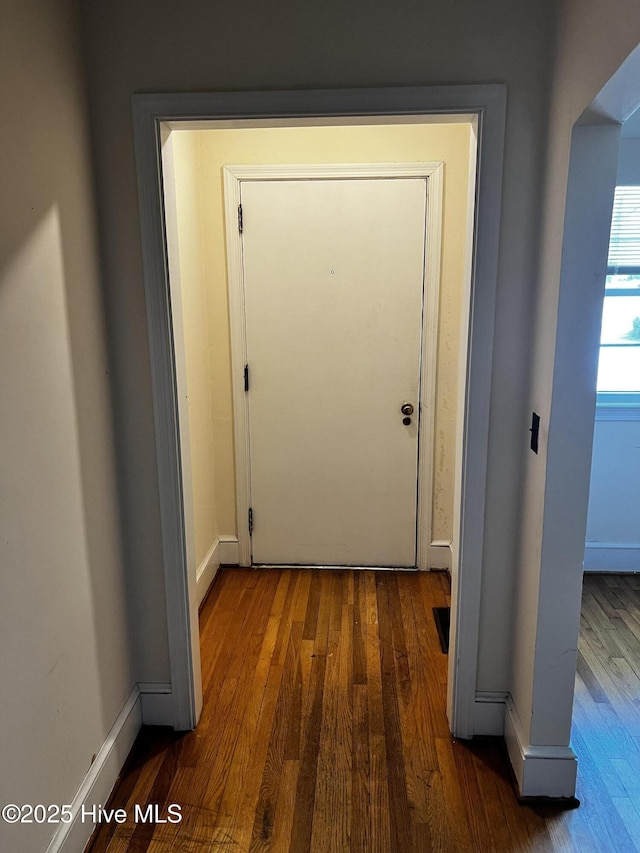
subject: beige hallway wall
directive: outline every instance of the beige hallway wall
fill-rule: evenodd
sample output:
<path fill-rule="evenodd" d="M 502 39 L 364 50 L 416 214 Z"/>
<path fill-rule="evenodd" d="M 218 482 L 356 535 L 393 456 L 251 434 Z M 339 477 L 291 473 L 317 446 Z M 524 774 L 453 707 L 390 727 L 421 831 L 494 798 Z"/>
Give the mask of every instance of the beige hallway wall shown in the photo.
<path fill-rule="evenodd" d="M 218 395 L 217 388 L 218 384 L 214 375 L 215 351 L 212 345 L 213 335 L 211 327 L 213 316 L 208 307 L 210 297 L 207 277 L 205 273 L 205 238 L 203 224 L 204 203 L 200 175 L 200 134 L 187 131 L 179 131 L 172 134 L 175 189 L 175 210 L 178 244 L 174 249 L 180 257 L 178 262 L 183 343 L 186 373 L 189 447 L 192 494 L 195 558 L 195 567 L 200 567 L 213 545 L 218 534 L 216 507 L 216 494 L 214 409 Z"/>

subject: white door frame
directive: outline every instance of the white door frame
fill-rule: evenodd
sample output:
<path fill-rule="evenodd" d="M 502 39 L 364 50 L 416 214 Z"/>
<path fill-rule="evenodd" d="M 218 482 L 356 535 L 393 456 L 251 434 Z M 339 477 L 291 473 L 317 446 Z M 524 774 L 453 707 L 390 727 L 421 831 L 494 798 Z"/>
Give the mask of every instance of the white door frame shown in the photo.
<path fill-rule="evenodd" d="M 433 459 L 435 416 L 442 217 L 444 170 L 442 162 L 412 163 L 280 165 L 230 165 L 223 168 L 230 322 L 236 477 L 236 502 L 238 526 L 239 561 L 241 566 L 251 566 L 251 541 L 247 523 L 251 497 L 248 399 L 244 389 L 243 367 L 247 362 L 247 352 L 242 240 L 237 224 L 236 214 L 241 198 L 241 183 L 250 181 L 403 178 L 424 178 L 426 182 L 425 261 L 424 265 L 420 400 L 418 447 L 417 568 L 428 570 L 431 538 Z"/>
<path fill-rule="evenodd" d="M 315 117 L 318 125 L 370 119 L 377 122 L 431 116 L 444 121 L 458 115 L 477 118 L 477 167 L 464 393 L 464 404 L 461 408 L 458 453 L 461 458 L 457 480 L 456 511 L 459 521 L 452 557 L 452 612 L 447 709 L 451 731 L 460 738 L 475 734 L 477 664 L 480 612 L 488 440 L 506 106 L 506 86 L 499 84 L 486 85 L 263 92 L 133 95 L 133 119 L 154 409 L 170 671 L 172 689 L 162 721 L 181 731 L 195 727 L 201 708 L 201 684 L 195 576 L 188 565 L 185 535 L 184 495 L 180 459 L 180 439 L 172 310 L 167 258 L 161 147 L 161 126 L 234 127 L 287 120 L 304 123 Z"/>

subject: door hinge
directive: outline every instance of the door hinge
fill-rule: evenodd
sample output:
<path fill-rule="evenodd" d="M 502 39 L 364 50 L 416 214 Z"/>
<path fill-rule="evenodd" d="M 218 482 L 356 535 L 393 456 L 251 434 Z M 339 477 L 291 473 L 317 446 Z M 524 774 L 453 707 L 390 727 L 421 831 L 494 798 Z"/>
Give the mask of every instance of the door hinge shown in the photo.
<path fill-rule="evenodd" d="M 248 513 L 248 523 L 249 535 L 252 535 L 253 529 L 253 512 L 252 508 L 249 508 Z"/>
<path fill-rule="evenodd" d="M 247 364 L 245 364 L 244 369 L 244 390 L 246 393 L 249 389 L 249 369 Z"/>
<path fill-rule="evenodd" d="M 243 211 L 242 204 L 238 204 L 238 230 L 241 235 L 243 232 Z"/>

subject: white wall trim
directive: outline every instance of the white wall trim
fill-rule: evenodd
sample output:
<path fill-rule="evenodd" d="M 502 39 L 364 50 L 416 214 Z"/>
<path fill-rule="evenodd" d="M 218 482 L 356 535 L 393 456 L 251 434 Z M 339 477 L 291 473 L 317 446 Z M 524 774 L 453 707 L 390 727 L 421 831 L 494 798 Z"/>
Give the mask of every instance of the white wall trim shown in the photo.
<path fill-rule="evenodd" d="M 153 112 L 134 109 L 134 138 L 137 167 L 141 232 L 144 236 L 141 246 L 144 267 L 156 441 L 156 457 L 159 481 L 159 495 L 169 657 L 173 701 L 172 724 L 177 730 L 189 730 L 195 727 L 202 707 L 202 686 L 194 567 L 189 559 L 191 532 L 185 521 L 189 514 L 185 509 L 185 486 L 181 448 L 181 424 L 184 431 L 183 404 L 177 387 L 179 364 L 176 360 L 174 325 L 179 326 L 174 316 L 167 244 L 167 226 L 171 227 L 171 204 L 167 207 L 162 192 L 165 178 L 164 170 L 171 161 L 170 154 L 163 165 L 161 127 Z"/>
<path fill-rule="evenodd" d="M 196 571 L 197 604 L 200 607 L 206 596 L 216 574 L 220 566 L 220 540 L 217 536 L 212 545 L 199 566 Z"/>
<path fill-rule="evenodd" d="M 237 226 L 236 212 L 241 201 L 241 186 L 243 182 L 254 181 L 403 178 L 423 178 L 427 181 L 425 236 L 425 256 L 423 288 L 423 315 L 420 381 L 421 414 L 419 424 L 417 519 L 417 568 L 424 570 L 430 569 L 430 546 L 433 493 L 433 465 L 435 434 L 436 382 L 440 288 L 441 240 L 444 181 L 443 162 L 422 162 L 322 164 L 230 165 L 223 167 L 230 318 L 233 400 L 236 458 L 236 500 L 240 564 L 244 566 L 252 565 L 251 542 L 246 521 L 251 500 L 249 417 L 249 398 L 244 389 L 244 366 L 247 362 L 247 352 L 242 237 Z"/>
<path fill-rule="evenodd" d="M 482 736 L 503 736 L 504 732 L 505 710 L 505 703 L 508 693 L 496 691 L 476 692 L 474 714 L 474 734 Z"/>
<path fill-rule="evenodd" d="M 481 593 L 481 577 L 467 569 L 473 557 L 472 547 L 482 547 L 483 532 L 477 523 L 469 527 L 469 517 L 463 522 L 467 504 L 479 499 L 482 503 L 486 499 L 479 491 L 479 482 L 465 483 L 469 458 L 466 450 L 468 438 L 473 449 L 473 437 L 468 435 L 469 418 L 469 403 L 473 398 L 468 387 L 471 363 L 470 347 L 473 335 L 474 315 L 472 305 L 478 280 L 474 269 L 476 254 L 476 237 L 479 226 L 478 217 L 481 211 L 485 226 L 487 216 L 492 214 L 491 199 L 480 193 L 479 177 L 481 136 L 480 131 L 481 115 L 469 127 L 469 165 L 467 185 L 467 231 L 465 245 L 463 288 L 460 303 L 458 365 L 467 365 L 466 382 L 458 382 L 456 399 L 454 493 L 450 578 L 451 582 L 450 647 L 448 662 L 447 712 L 451 728 L 462 737 L 472 737 L 475 724 L 475 698 L 480 618 L 479 598 Z M 465 575 L 461 585 L 460 572 L 463 567 L 463 550 L 464 554 Z M 478 413 L 482 423 L 488 415 L 488 411 Z M 499 194 L 494 200 L 499 212 L 500 200 Z M 494 321 L 487 316 L 484 321 L 489 324 Z M 486 444 L 483 464 L 486 464 Z M 480 402 L 476 396 L 474 406 Z M 492 274 L 498 274 L 494 267 Z"/>
<path fill-rule="evenodd" d="M 229 165 L 222 168 L 235 182 L 254 181 L 357 179 L 384 178 L 430 178 L 438 172 L 442 181 L 443 171 L 443 163 L 439 161 L 421 161 L 417 162 L 342 163 L 284 164 Z M 231 204 L 230 211 L 235 213 L 237 205 Z M 232 232 L 238 233 L 237 228 L 232 228 Z M 434 233 L 439 237 L 440 229 Z M 237 204 L 241 198 L 237 195 Z M 230 225 L 235 225 L 235 218 Z"/>
<path fill-rule="evenodd" d="M 428 568 L 440 569 L 444 569 L 451 573 L 452 563 L 452 544 L 450 540 L 432 540 L 429 546 L 428 561 Z"/>
<path fill-rule="evenodd" d="M 456 521 L 453 532 L 453 543 L 450 644 L 447 695 L 447 713 L 452 733 L 461 738 L 473 737 L 480 624 L 480 608 L 483 566 L 484 536 L 490 406 L 487 390 L 491 385 L 494 328 L 502 188 L 502 177 L 506 108 L 506 89 L 500 86 L 485 102 L 485 106 L 478 113 L 475 181 L 474 208 L 472 244 L 469 258 L 470 278 L 463 310 L 469 313 L 461 343 L 466 371 L 464 390 L 458 400 L 457 446 L 460 462 L 456 464 L 454 501 Z"/>
<path fill-rule="evenodd" d="M 131 749 L 142 724 L 142 715 L 139 687 L 136 685 L 129 696 L 97 754 L 95 759 L 78 790 L 71 805 L 73 820 L 70 824 L 59 824 L 47 848 L 45 853 L 76 853 L 84 849 L 94 829 L 94 823 L 81 819 L 81 807 L 89 808 L 93 805 L 104 805 L 112 791 L 118 776 Z"/>
<path fill-rule="evenodd" d="M 159 682 L 140 682 L 138 686 L 140 690 L 142 717 L 143 725 L 173 726 L 174 714 L 174 699 L 171 683 Z"/>
<path fill-rule="evenodd" d="M 222 535 L 218 537 L 219 542 L 220 566 L 239 566 L 239 544 L 237 536 L 233 535 L 227 536 Z"/>
<path fill-rule="evenodd" d="M 600 404 L 596 406 L 595 421 L 640 421 L 640 406 L 636 405 L 621 405 L 623 404 L 613 405 Z"/>
<path fill-rule="evenodd" d="M 177 725 L 181 728 L 192 728 L 197 722 L 203 703 L 200 669 L 199 622 L 193 615 L 192 601 L 200 602 L 196 568 L 195 519 L 191 458 L 186 353 L 184 334 L 181 269 L 180 264 L 177 203 L 173 139 L 169 129 L 162 127 L 160 131 L 163 184 L 167 274 L 167 294 L 171 308 L 172 344 L 178 449 L 177 471 L 171 474 L 180 478 L 182 518 L 174 519 L 174 525 L 181 526 L 182 541 L 174 541 L 172 548 L 181 550 L 185 565 L 184 591 L 189 602 L 188 615 L 190 622 L 191 668 L 193 672 L 193 707 Z M 159 697 L 143 695 L 142 702 L 144 723 L 163 725 L 174 725 L 175 713 L 171 707 L 174 700 L 190 687 L 184 683 L 184 672 L 175 696 L 170 695 Z M 169 600 L 169 595 L 177 595 L 179 588 L 174 578 L 172 587 L 167 587 L 167 612 L 181 608 L 180 600 Z M 175 619 L 168 619 L 168 625 L 175 625 Z M 171 366 L 164 364 L 163 371 Z"/>
<path fill-rule="evenodd" d="M 237 536 L 217 536 L 203 560 L 196 570 L 196 579 L 198 608 L 202 604 L 221 565 L 239 565 L 239 550 Z"/>
<path fill-rule="evenodd" d="M 225 167 L 223 171 L 227 264 L 227 281 L 229 305 L 233 417 L 235 460 L 236 506 L 238 540 L 238 558 L 240 566 L 247 567 L 252 564 L 251 540 L 248 527 L 251 489 L 250 478 L 250 443 L 248 401 L 244 388 L 244 366 L 247 362 L 247 348 L 245 314 L 245 296 L 243 278 L 243 252 L 241 236 L 238 231 L 237 212 L 240 201 L 240 185 L 235 175 Z"/>
<path fill-rule="evenodd" d="M 439 314 L 441 279 L 441 261 L 444 179 L 444 168 L 442 162 L 431 165 L 431 170 L 427 175 L 427 200 L 423 324 L 421 363 L 421 414 L 419 426 L 419 438 L 417 568 L 424 571 L 430 568 L 430 547 L 432 531 L 435 435 Z M 468 210 L 467 217 L 473 215 Z"/>
<path fill-rule="evenodd" d="M 587 541 L 585 545 L 584 566 L 584 572 L 614 573 L 619 572 L 631 573 L 640 571 L 640 542 L 623 543 L 617 542 L 591 542 Z"/>
<path fill-rule="evenodd" d="M 141 238 L 153 393 L 171 679 L 174 699 L 174 726 L 178 729 L 192 728 L 197 721 L 201 696 L 196 595 L 191 596 L 186 555 L 171 305 L 166 255 L 166 241 L 160 132 L 163 122 L 173 127 L 182 122 L 252 121 L 277 122 L 285 118 L 307 123 L 310 117 L 362 121 L 363 116 L 392 117 L 440 116 L 442 121 L 462 114 L 478 120 L 477 162 L 467 361 L 460 375 L 465 377 L 464 426 L 457 450 L 463 462 L 454 500 L 460 505 L 459 528 L 454 531 L 459 569 L 454 579 L 447 711 L 452 732 L 459 737 L 468 737 L 473 733 L 485 516 L 488 442 L 506 108 L 506 86 L 499 84 L 391 88 L 133 95 L 132 103 L 140 214 Z"/>
<path fill-rule="evenodd" d="M 168 682 L 138 682 L 138 687 L 141 694 L 167 694 L 171 693 L 171 684 Z"/>
<path fill-rule="evenodd" d="M 577 771 L 577 758 L 571 746 L 543 745 L 530 745 L 522 735 L 523 727 L 511 696 L 507 696 L 505 702 L 506 713 L 505 718 L 504 733 L 508 754 L 514 773 L 520 797 L 532 797 L 573 798 L 575 794 Z"/>

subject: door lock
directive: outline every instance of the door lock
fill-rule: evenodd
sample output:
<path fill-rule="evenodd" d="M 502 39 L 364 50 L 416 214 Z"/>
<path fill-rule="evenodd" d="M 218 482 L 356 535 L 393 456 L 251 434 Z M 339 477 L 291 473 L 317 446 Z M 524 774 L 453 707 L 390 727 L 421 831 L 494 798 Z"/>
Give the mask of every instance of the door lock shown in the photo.
<path fill-rule="evenodd" d="M 404 415 L 408 416 L 413 414 L 414 410 L 414 408 L 412 404 L 408 403 L 404 403 L 401 407 L 401 413 Z"/>

